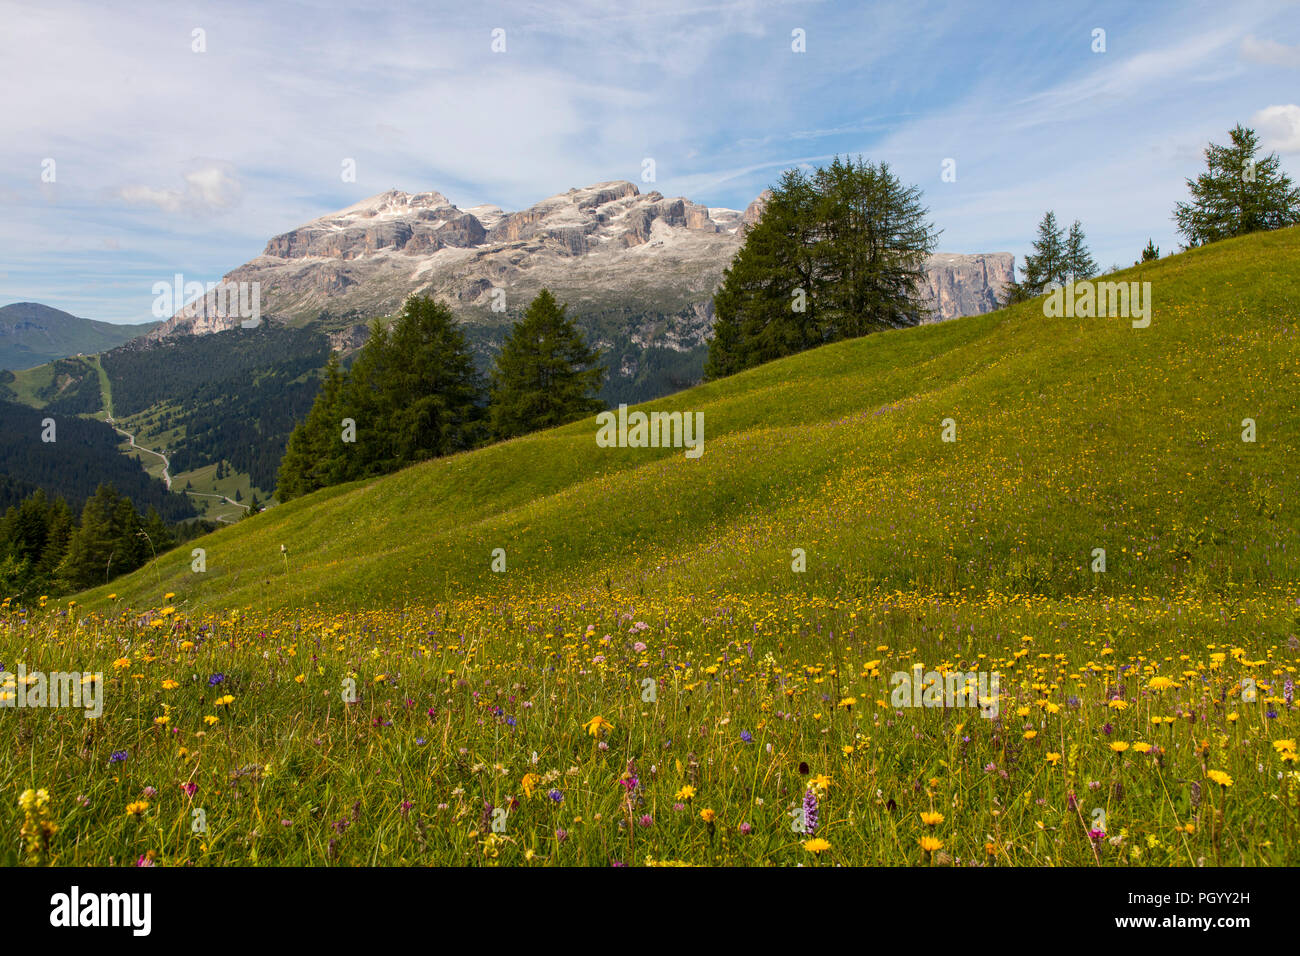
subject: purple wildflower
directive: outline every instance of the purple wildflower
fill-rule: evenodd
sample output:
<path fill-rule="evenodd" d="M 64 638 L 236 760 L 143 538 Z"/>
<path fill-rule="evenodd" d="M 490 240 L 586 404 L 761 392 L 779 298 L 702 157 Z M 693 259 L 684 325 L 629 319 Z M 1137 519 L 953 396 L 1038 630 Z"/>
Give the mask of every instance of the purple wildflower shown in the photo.
<path fill-rule="evenodd" d="M 806 792 L 803 801 L 803 813 L 806 833 L 811 836 L 815 834 L 818 824 L 818 802 L 813 789 L 809 788 Z"/>

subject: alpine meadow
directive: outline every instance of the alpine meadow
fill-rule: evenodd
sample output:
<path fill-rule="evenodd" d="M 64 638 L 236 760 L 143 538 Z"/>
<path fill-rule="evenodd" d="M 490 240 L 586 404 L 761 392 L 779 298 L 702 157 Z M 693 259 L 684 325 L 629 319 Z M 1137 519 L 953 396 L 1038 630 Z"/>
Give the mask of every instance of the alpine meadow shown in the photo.
<path fill-rule="evenodd" d="M 1105 4 L 1085 15 L 1016 8 L 1031 24 L 992 28 L 955 3 L 932 29 L 882 3 L 864 20 L 849 4 L 629 7 L 584 2 L 571 16 L 512 2 L 409 27 L 448 57 L 434 69 L 388 12 L 369 18 L 322 0 L 311 33 L 326 51 L 392 58 L 392 77 L 360 63 L 339 74 L 337 129 L 304 89 L 326 80 L 304 47 L 279 56 L 262 38 L 228 52 L 227 13 L 212 12 L 168 61 L 194 108 L 217 101 L 212 78 L 187 78 L 189 59 L 230 72 L 232 104 L 258 103 L 238 64 L 273 72 L 256 135 L 193 146 L 171 182 L 147 161 L 118 157 L 119 179 L 86 181 L 76 154 L 59 164 L 48 213 L 68 229 L 120 207 L 117 286 L 90 250 L 49 272 L 7 235 L 23 348 L 48 364 L 0 372 L 0 493 L 0 865 L 52 869 L 67 926 L 79 891 L 63 868 L 119 868 L 315 868 L 358 867 L 915 867 L 899 905 L 954 870 L 1074 869 L 1108 880 L 1088 919 L 1113 928 L 1150 893 L 1246 885 L 1151 882 L 1146 873 L 1300 866 L 1300 478 L 1300 107 L 1282 104 L 1300 37 L 1277 3 L 1247 3 L 1231 30 L 1198 3 L 1174 15 Z M 213 282 L 150 316 L 145 278 L 188 290 L 183 273 L 214 269 L 257 297 L 257 316 L 212 304 Z M 943 71 L 946 95 L 897 53 L 862 47 L 890 81 L 866 83 L 852 52 L 878 29 Z M 969 890 L 969 871 L 956 889 L 986 907 L 1066 896 L 1035 878 Z M 1062 104 L 1115 132 L 1062 147 Z M 1258 911 L 1182 901 L 1209 928 Z M 510 147 L 482 143 L 498 110 L 511 116 Z M 537 60 L 587 54 L 582 82 Z M 1224 94 L 1185 85 L 1231 61 Z M 283 40 L 282 15 L 236 5 Z M 30 40 L 43 20 L 22 6 L 11 15 Z M 1060 78 L 1000 64 L 1052 62 Z M 1120 89 L 1142 84 L 1152 113 Z M 456 90 L 464 103 L 420 111 Z"/>

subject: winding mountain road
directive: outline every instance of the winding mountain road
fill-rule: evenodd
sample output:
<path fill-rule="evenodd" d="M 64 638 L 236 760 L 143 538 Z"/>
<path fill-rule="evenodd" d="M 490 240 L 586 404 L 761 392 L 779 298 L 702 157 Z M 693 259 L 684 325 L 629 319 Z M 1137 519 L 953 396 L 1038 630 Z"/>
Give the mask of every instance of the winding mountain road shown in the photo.
<path fill-rule="evenodd" d="M 172 479 L 170 475 L 170 461 L 164 454 L 137 444 L 133 434 L 117 426 L 110 414 L 104 420 L 120 434 L 126 436 L 132 448 L 155 456 L 161 459 L 163 463 L 162 477 L 168 490 L 172 489 Z M 185 489 L 182 493 L 196 496 L 217 498 L 231 505 L 248 510 L 248 505 L 234 500 L 224 495 L 212 493 L 203 493 Z M 229 522 L 229 518 L 218 516 L 217 520 Z"/>
<path fill-rule="evenodd" d="M 162 477 L 168 490 L 171 490 L 171 477 L 169 473 L 170 463 L 168 458 L 163 454 L 141 446 L 136 443 L 134 435 L 116 425 L 113 417 L 109 416 L 105 419 L 118 433 L 126 436 L 131 446 L 140 451 L 159 457 L 163 462 L 164 467 Z"/>

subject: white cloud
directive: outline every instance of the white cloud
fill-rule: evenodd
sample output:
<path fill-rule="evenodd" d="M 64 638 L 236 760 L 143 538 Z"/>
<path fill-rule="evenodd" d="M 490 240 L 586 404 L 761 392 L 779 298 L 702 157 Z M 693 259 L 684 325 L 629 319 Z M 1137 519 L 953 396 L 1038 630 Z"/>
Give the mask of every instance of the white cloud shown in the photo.
<path fill-rule="evenodd" d="M 237 204 L 242 194 L 242 187 L 230 164 L 209 161 L 200 163 L 183 175 L 185 188 L 158 188 L 137 184 L 128 185 L 117 190 L 117 196 L 125 202 L 135 205 L 153 205 L 169 213 L 184 211 L 197 212 L 227 209 Z"/>
<path fill-rule="evenodd" d="M 1241 44 L 1240 51 L 1243 58 L 1249 61 L 1267 65 L 1291 67 L 1300 67 L 1300 45 L 1289 46 L 1270 39 L 1258 39 L 1252 34 L 1245 37 Z"/>
<path fill-rule="evenodd" d="M 1285 153 L 1300 153 L 1300 105 L 1289 104 L 1270 106 L 1256 113 L 1252 118 L 1252 124 L 1262 135 L 1262 145 L 1264 149 Z"/>

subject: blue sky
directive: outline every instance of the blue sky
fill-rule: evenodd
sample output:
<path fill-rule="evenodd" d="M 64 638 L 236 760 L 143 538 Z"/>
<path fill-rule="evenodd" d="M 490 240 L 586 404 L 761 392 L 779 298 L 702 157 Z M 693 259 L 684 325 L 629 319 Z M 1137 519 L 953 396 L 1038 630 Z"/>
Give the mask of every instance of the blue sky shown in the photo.
<path fill-rule="evenodd" d="M 129 13 L 101 3 L 0 3 L 0 303 L 36 300 L 92 319 L 148 321 L 153 283 L 180 274 L 209 282 L 260 253 L 269 237 L 389 188 L 440 191 L 462 208 L 488 202 L 513 210 L 573 187 L 617 178 L 710 205 L 741 209 L 785 168 L 848 153 L 889 162 L 903 179 L 922 186 L 945 252 L 1026 252 L 1038 218 L 1050 207 L 1064 223 L 1080 218 L 1100 265 L 1132 263 L 1150 235 L 1165 253 L 1177 246 L 1170 214 L 1209 141 L 1222 142 L 1236 121 L 1254 125 L 1294 179 L 1300 173 L 1300 2 L 933 3 L 775 2 L 420 2 L 361 12 L 333 2 L 133 3 Z M 655 160 L 656 182 L 641 182 L 644 158 Z M 956 182 L 941 181 L 944 159 L 956 160 Z M 492 30 L 505 30 L 505 52 L 492 52 Z M 356 161 L 356 182 L 342 181 L 345 159 Z M 806 51 L 791 50 L 794 30 L 804 31 Z M 1105 52 L 1093 52 L 1095 29 L 1105 30 Z M 194 52 L 194 30 L 204 30 L 205 52 Z M 54 182 L 41 179 L 52 158 Z"/>

